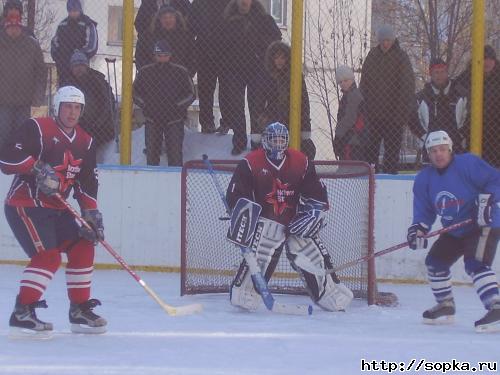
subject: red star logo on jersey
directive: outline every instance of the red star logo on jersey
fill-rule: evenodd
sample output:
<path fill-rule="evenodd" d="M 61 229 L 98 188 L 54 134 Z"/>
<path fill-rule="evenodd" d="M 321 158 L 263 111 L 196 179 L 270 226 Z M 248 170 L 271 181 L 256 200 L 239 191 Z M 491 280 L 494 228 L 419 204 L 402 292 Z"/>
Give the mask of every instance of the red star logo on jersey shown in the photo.
<path fill-rule="evenodd" d="M 79 173 L 81 169 L 80 166 L 84 160 L 80 159 L 75 159 L 70 151 L 66 150 L 63 157 L 63 161 L 60 165 L 53 167 L 60 179 L 60 191 L 65 193 L 70 186 L 74 184 L 74 179 L 77 173 Z"/>
<path fill-rule="evenodd" d="M 289 190 L 289 183 L 283 183 L 278 179 L 273 179 L 273 184 L 272 191 L 266 195 L 266 202 L 272 204 L 275 215 L 281 215 L 285 209 L 290 207 L 286 200 L 286 198 L 295 194 L 294 190 Z"/>

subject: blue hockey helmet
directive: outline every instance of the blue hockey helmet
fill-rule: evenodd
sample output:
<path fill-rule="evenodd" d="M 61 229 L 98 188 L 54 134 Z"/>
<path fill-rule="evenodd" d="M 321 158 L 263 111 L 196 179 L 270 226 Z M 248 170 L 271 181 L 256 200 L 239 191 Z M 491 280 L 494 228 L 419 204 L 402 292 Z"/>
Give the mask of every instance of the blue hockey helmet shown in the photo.
<path fill-rule="evenodd" d="M 275 122 L 268 125 L 264 131 L 262 135 L 262 145 L 268 157 L 272 160 L 282 160 L 288 147 L 289 143 L 289 135 L 288 130 L 286 126 L 279 122 Z"/>

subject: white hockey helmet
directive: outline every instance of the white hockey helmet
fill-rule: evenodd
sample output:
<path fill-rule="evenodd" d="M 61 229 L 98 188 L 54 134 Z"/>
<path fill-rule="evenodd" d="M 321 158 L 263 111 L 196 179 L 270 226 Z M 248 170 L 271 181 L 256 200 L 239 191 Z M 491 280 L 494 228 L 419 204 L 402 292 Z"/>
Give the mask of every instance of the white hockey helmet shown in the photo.
<path fill-rule="evenodd" d="M 80 117 L 83 111 L 85 104 L 85 97 L 82 91 L 77 88 L 73 86 L 64 86 L 59 88 L 56 93 L 54 97 L 54 101 L 53 110 L 55 116 L 57 117 L 59 113 L 60 105 L 62 103 L 68 102 L 69 103 L 78 103 L 82 105 L 82 109 Z"/>
<path fill-rule="evenodd" d="M 426 151 L 429 152 L 430 148 L 431 148 L 438 145 L 448 145 L 450 152 L 452 151 L 453 142 L 447 132 L 440 130 L 429 133 L 426 139 L 425 144 Z"/>

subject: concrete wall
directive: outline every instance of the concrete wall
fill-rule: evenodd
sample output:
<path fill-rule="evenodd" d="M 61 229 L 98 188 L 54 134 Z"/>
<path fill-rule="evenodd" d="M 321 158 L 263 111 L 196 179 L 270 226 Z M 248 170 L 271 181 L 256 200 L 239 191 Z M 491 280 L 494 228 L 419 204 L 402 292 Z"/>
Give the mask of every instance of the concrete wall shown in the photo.
<path fill-rule="evenodd" d="M 180 246 L 181 242 L 180 227 L 180 202 L 181 176 L 179 168 L 150 169 L 146 168 L 123 169 L 119 167 L 102 167 L 99 172 L 100 178 L 100 187 L 99 200 L 104 219 L 106 238 L 115 250 L 131 265 L 174 267 L 180 267 Z M 381 176 L 376 179 L 375 224 L 375 248 L 379 251 L 405 241 L 407 228 L 411 221 L 411 209 L 413 176 L 399 176 L 391 177 Z M 424 265 L 425 251 L 412 251 L 406 248 L 377 258 L 377 276 L 384 279 L 425 280 L 425 269 Z M 5 219 L 4 215 L 0 215 L 0 261 L 25 260 L 25 255 L 15 240 Z M 96 263 L 115 264 L 114 260 L 103 248 L 97 251 Z M 463 270 L 463 263 L 461 259 L 454 267 L 454 279 L 458 281 L 469 281 Z M 11 176 L 0 175 L 0 196 L 5 198 L 11 181 Z M 500 272 L 500 262 L 498 256 L 493 269 Z M 207 213 L 207 222 L 209 226 L 211 212 Z"/>

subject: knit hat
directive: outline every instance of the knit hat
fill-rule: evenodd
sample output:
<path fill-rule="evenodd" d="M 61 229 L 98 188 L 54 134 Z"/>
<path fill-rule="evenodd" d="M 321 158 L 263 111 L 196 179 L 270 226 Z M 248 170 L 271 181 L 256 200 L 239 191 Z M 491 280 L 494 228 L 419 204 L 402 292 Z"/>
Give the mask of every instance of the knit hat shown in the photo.
<path fill-rule="evenodd" d="M 13 26 L 17 26 L 21 27 L 22 25 L 21 19 L 19 15 L 16 14 L 12 14 L 8 16 L 4 23 L 4 28 L 7 28 Z"/>
<path fill-rule="evenodd" d="M 67 12 L 76 11 L 83 13 L 82 5 L 81 4 L 80 0 L 68 0 L 67 3 Z"/>
<path fill-rule="evenodd" d="M 89 66 L 89 60 L 86 55 L 82 52 L 78 50 L 76 50 L 72 55 L 70 59 L 70 66 L 80 65 L 84 65 Z"/>
<path fill-rule="evenodd" d="M 351 68 L 345 65 L 338 66 L 335 72 L 336 83 L 338 84 L 342 81 L 350 79 L 353 80 L 355 79 L 353 71 Z"/>
<path fill-rule="evenodd" d="M 23 6 L 20 0 L 7 0 L 3 8 L 3 12 L 4 16 L 6 15 L 9 10 L 13 9 L 17 9 L 20 13 L 21 15 L 23 12 Z"/>
<path fill-rule="evenodd" d="M 396 39 L 395 34 L 393 29 L 391 25 L 383 24 L 377 31 L 377 39 L 379 43 L 382 43 L 382 41 L 387 40 L 392 40 L 392 41 Z"/>
<path fill-rule="evenodd" d="M 154 54 L 157 55 L 172 55 L 172 51 L 166 40 L 160 40 L 156 42 L 154 48 Z"/>
<path fill-rule="evenodd" d="M 496 60 L 496 53 L 494 49 L 491 45 L 485 45 L 484 50 L 484 56 L 485 60 L 486 58 L 494 60 Z"/>
<path fill-rule="evenodd" d="M 161 6 L 158 12 L 159 17 L 160 16 L 167 13 L 176 13 L 176 9 L 172 6 L 170 5 L 166 5 L 166 4 Z"/>
<path fill-rule="evenodd" d="M 430 61 L 429 68 L 429 72 L 430 72 L 435 68 L 446 67 L 449 65 L 441 58 L 434 58 Z"/>

